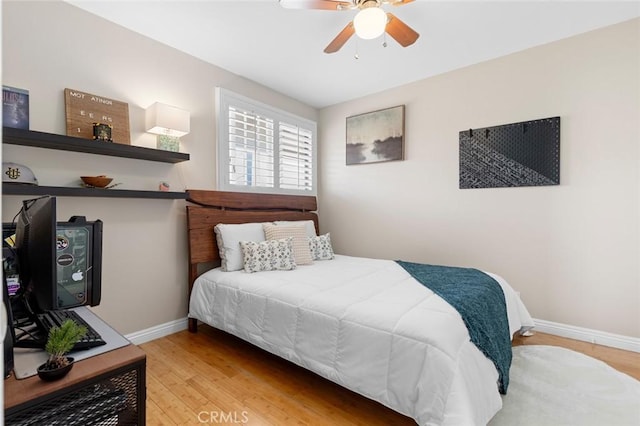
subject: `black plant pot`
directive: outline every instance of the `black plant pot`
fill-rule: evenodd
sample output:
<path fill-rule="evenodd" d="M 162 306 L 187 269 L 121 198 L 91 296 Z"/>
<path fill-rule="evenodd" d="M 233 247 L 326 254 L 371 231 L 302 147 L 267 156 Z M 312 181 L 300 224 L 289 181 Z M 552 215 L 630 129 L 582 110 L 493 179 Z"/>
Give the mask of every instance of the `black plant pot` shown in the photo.
<path fill-rule="evenodd" d="M 47 369 L 47 363 L 40 365 L 37 370 L 38 375 L 42 380 L 47 381 L 54 381 L 60 379 L 69 373 L 74 363 L 74 358 L 70 357 L 66 357 L 70 364 L 60 368 L 51 369 Z"/>

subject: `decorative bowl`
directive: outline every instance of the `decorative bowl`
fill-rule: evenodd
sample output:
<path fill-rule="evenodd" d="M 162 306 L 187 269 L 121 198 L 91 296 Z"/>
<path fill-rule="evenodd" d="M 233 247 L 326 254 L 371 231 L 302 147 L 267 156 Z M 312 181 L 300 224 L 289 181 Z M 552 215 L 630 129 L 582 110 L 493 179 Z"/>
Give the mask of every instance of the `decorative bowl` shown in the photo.
<path fill-rule="evenodd" d="M 85 185 L 93 187 L 101 188 L 105 188 L 110 184 L 113 179 L 104 175 L 97 176 L 80 176 Z"/>

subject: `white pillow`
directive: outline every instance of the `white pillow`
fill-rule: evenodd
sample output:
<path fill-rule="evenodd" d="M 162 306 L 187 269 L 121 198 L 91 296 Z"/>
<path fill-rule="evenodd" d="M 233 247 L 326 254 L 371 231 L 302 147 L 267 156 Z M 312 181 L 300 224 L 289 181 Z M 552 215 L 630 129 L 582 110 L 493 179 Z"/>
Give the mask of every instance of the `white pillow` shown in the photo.
<path fill-rule="evenodd" d="M 319 236 L 309 237 L 308 239 L 310 250 L 313 260 L 330 260 L 334 258 L 334 254 L 331 243 L 330 237 L 330 233 Z"/>
<path fill-rule="evenodd" d="M 291 270 L 296 268 L 296 264 L 293 255 L 292 243 L 293 239 L 292 237 L 282 239 L 263 241 L 264 242 L 242 241 L 239 244 L 243 253 L 244 267 L 245 272 L 250 273 L 263 271 L 280 270 Z"/>
<path fill-rule="evenodd" d="M 253 241 L 258 242 L 265 241 L 265 237 L 262 223 L 247 223 L 243 224 L 217 224 L 214 229 L 221 259 L 221 269 L 224 271 L 234 271 L 243 269 L 244 264 L 243 259 L 243 255 L 240 246 L 240 241 Z"/>
<path fill-rule="evenodd" d="M 301 220 L 299 221 L 278 221 L 272 222 L 276 225 L 281 226 L 285 226 L 304 225 L 308 236 L 313 237 L 317 235 L 316 232 L 315 225 L 313 220 Z"/>
<path fill-rule="evenodd" d="M 277 240 L 290 237 L 292 238 L 293 254 L 296 264 L 299 265 L 309 264 L 313 262 L 308 241 L 307 231 L 304 224 L 290 226 L 276 225 L 268 223 L 264 223 L 263 227 L 266 240 Z"/>

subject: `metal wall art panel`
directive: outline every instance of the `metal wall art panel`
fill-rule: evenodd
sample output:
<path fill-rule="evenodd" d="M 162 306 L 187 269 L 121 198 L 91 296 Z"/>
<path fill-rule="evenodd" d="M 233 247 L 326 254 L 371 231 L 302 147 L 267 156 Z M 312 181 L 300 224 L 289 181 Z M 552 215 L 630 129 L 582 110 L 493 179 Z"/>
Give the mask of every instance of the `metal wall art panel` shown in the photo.
<path fill-rule="evenodd" d="M 483 128 L 459 131 L 459 189 L 558 185 L 560 181 L 560 117 L 554 117 Z"/>

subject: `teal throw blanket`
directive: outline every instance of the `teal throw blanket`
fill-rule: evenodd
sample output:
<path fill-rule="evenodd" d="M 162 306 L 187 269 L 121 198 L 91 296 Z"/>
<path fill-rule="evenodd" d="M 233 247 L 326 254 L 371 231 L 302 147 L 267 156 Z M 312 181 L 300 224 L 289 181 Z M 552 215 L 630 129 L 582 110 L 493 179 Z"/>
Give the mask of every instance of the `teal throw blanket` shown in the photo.
<path fill-rule="evenodd" d="M 500 285 L 492 278 L 486 274 L 476 269 L 430 265 L 399 261 L 395 261 L 401 266 L 420 283 L 430 289 L 456 309 L 460 314 L 468 330 L 471 340 L 495 365 L 499 374 L 499 392 L 506 395 L 509 382 L 509 373 L 512 357 L 510 334 L 504 294 Z"/>

